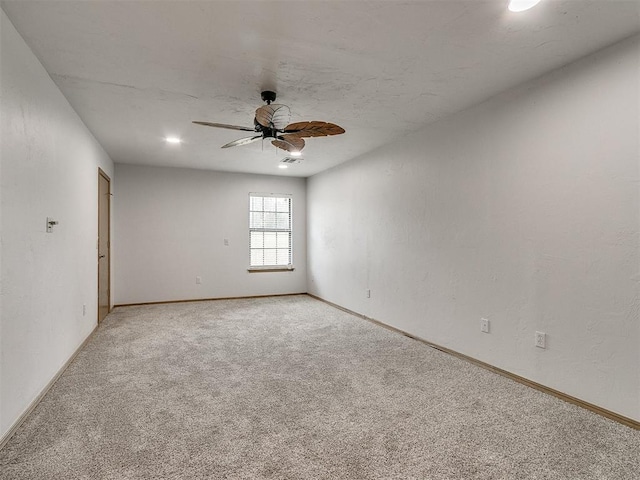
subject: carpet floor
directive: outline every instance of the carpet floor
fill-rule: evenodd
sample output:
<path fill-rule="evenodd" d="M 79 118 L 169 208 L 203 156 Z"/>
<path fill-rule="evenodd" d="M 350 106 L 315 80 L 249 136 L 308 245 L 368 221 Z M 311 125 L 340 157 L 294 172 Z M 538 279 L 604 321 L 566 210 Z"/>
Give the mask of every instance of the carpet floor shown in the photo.
<path fill-rule="evenodd" d="M 586 479 L 637 480 L 640 476 L 640 433 L 436 350 L 424 344 L 348 314 L 305 295 L 116 308 L 0 453 L 0 479 L 473 479 Z"/>

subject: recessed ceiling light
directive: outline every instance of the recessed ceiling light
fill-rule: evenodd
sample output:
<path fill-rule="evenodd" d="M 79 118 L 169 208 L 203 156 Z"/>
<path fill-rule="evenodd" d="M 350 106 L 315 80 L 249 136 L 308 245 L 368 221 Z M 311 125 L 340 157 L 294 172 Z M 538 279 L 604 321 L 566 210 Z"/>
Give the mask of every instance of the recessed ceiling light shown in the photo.
<path fill-rule="evenodd" d="M 183 141 L 180 138 L 172 136 L 168 137 L 166 137 L 165 140 L 167 143 L 174 144 L 179 144 Z"/>
<path fill-rule="evenodd" d="M 288 165 L 282 164 L 281 163 L 278 167 L 281 169 L 285 169 L 288 168 Z"/>
<path fill-rule="evenodd" d="M 291 153 L 291 156 L 298 157 L 302 156 L 300 151 L 293 151 L 289 153 Z"/>
<path fill-rule="evenodd" d="M 513 12 L 521 12 L 529 9 L 533 7 L 538 4 L 541 0 L 510 0 L 509 4 L 508 9 Z"/>

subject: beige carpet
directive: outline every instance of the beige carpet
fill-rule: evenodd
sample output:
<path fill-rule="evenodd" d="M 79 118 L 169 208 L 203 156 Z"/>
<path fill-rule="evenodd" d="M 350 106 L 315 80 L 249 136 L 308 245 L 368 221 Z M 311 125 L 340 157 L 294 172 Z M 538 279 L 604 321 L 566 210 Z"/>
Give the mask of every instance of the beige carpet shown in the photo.
<path fill-rule="evenodd" d="M 0 479 L 381 479 L 584 479 L 637 480 L 640 476 L 640 433 L 489 372 L 303 295 L 299 296 L 118 308 L 105 320 L 90 342 L 0 453 Z"/>

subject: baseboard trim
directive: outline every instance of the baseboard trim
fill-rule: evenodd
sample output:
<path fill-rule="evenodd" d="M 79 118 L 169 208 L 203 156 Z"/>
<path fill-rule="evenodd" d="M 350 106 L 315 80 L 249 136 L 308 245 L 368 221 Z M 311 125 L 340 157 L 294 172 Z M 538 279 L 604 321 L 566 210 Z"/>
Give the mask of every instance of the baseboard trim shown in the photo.
<path fill-rule="evenodd" d="M 6 445 L 22 424 L 44 397 L 62 375 L 91 338 L 99 326 L 96 324 L 93 329 L 67 360 L 54 376 L 34 399 L 27 407 L 0 440 L 0 451 Z"/>
<path fill-rule="evenodd" d="M 421 342 L 435 349 L 451 355 L 524 385 L 555 397 L 559 399 L 585 409 L 636 430 L 640 430 L 640 422 L 595 405 L 521 376 L 445 347 L 439 345 L 399 329 L 386 324 L 380 321 L 351 310 L 312 294 L 308 293 L 307 295 L 340 310 L 358 317 L 389 330 L 403 335 Z"/>
<path fill-rule="evenodd" d="M 165 301 L 143 302 L 137 303 L 115 304 L 113 308 L 122 307 L 157 305 L 169 304 L 186 303 L 211 301 L 230 300 L 249 299 L 258 298 L 279 297 L 303 295 L 307 295 L 306 291 L 298 293 L 276 294 L 261 295 L 245 296 L 223 297 L 188 299 L 173 300 Z"/>

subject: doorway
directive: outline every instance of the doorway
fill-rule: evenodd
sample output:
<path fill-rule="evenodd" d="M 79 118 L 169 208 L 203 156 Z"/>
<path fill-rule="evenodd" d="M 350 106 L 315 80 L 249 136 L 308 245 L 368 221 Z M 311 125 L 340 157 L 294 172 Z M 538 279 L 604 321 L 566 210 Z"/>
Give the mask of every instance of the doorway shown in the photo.
<path fill-rule="evenodd" d="M 110 179 L 103 170 L 98 169 L 98 245 L 97 254 L 98 252 L 98 324 L 106 317 L 110 310 L 110 202 L 111 198 L 110 187 Z"/>

